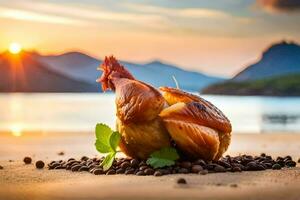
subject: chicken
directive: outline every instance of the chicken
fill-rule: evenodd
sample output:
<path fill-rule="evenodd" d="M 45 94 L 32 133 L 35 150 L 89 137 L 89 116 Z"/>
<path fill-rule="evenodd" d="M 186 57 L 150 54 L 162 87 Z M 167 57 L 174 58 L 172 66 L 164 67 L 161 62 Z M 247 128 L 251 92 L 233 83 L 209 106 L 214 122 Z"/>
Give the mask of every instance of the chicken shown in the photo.
<path fill-rule="evenodd" d="M 197 96 L 182 91 L 178 89 L 166 87 L 161 87 L 159 91 L 147 84 L 137 80 L 121 65 L 112 57 L 106 57 L 100 69 L 104 72 L 98 81 L 102 83 L 102 87 L 104 91 L 108 89 L 115 91 L 116 95 L 117 119 L 117 129 L 121 134 L 121 141 L 119 146 L 124 153 L 131 157 L 143 159 L 147 159 L 152 152 L 171 145 L 171 140 L 175 142 L 175 146 L 188 157 L 192 159 L 201 158 L 207 160 L 218 160 L 227 149 L 230 143 L 231 133 L 231 126 L 230 122 L 221 111 L 209 102 Z"/>
<path fill-rule="evenodd" d="M 121 134 L 120 149 L 127 155 L 134 158 L 147 159 L 151 153 L 164 147 L 170 147 L 170 137 L 159 116 L 159 114 L 164 108 L 167 105 L 165 100 L 159 91 L 147 84 L 137 80 L 121 65 L 117 61 L 113 56 L 109 57 L 106 57 L 99 69 L 103 71 L 102 75 L 98 81 L 102 83 L 102 87 L 103 91 L 110 89 L 116 92 L 116 101 L 115 99 L 117 114 L 117 129 Z"/>
<path fill-rule="evenodd" d="M 231 126 L 230 122 L 222 112 L 211 103 L 199 97 L 182 91 L 181 90 L 167 87 L 161 87 L 160 89 L 165 99 L 168 103 L 169 107 L 165 108 L 160 114 L 169 133 L 179 149 L 183 151 L 188 157 L 195 158 L 201 158 L 207 160 L 218 160 L 227 149 L 230 143 L 231 134 Z"/>

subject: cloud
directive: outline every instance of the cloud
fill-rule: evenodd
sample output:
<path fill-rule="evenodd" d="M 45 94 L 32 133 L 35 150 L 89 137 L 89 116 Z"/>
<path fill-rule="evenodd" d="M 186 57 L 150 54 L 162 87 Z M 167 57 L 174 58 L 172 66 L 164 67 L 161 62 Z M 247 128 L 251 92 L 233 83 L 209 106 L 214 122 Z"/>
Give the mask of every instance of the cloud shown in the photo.
<path fill-rule="evenodd" d="M 0 17 L 10 19 L 26 21 L 40 22 L 44 23 L 61 24 L 65 24 L 80 25 L 84 23 L 83 21 L 65 17 L 49 15 L 20 9 L 15 9 L 3 7 L 0 7 Z"/>
<path fill-rule="evenodd" d="M 226 18 L 231 17 L 231 15 L 225 12 L 217 10 L 202 8 L 169 8 L 154 6 L 150 5 L 140 4 L 126 3 L 125 6 L 130 9 L 137 12 L 142 12 L 155 14 L 171 16 L 189 18 L 216 18 L 214 19 Z"/>
<path fill-rule="evenodd" d="M 254 20 L 248 17 L 234 16 L 227 12 L 221 11 L 221 10 L 202 8 L 194 8 L 188 7 L 190 8 L 169 8 L 144 4 L 129 3 L 125 3 L 124 6 L 132 11 L 139 13 L 140 12 L 151 14 L 156 14 L 156 15 L 168 18 L 172 20 L 175 19 L 183 19 L 189 21 L 196 19 L 212 20 L 216 21 L 219 20 L 223 20 L 223 22 L 228 23 L 228 22 L 233 23 L 238 22 L 236 23 L 245 24 L 250 24 L 254 23 Z"/>
<path fill-rule="evenodd" d="M 98 24 L 102 22 L 122 22 L 145 26 L 157 26 L 163 23 L 164 21 L 163 17 L 152 14 L 136 13 L 127 12 L 123 12 L 108 10 L 98 6 L 92 6 L 82 5 L 78 6 L 77 4 L 72 5 L 66 4 L 57 4 L 45 2 L 31 1 L 13 1 L 5 5 L 7 6 L 6 13 L 1 13 L 0 17 L 12 18 L 21 20 L 36 21 L 54 23 L 58 23 L 79 24 L 79 21 L 86 25 L 93 24 Z"/>
<path fill-rule="evenodd" d="M 300 0 L 257 0 L 258 5 L 262 6 L 265 10 L 272 12 L 289 12 L 300 11 Z"/>

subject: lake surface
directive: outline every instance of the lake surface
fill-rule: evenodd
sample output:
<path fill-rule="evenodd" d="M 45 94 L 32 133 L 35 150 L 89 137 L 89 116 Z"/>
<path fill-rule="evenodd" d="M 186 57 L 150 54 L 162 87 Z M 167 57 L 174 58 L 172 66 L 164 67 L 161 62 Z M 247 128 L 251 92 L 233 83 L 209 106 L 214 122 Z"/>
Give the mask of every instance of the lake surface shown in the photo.
<path fill-rule="evenodd" d="M 51 93 L 47 94 L 26 94 L 18 93 L 16 94 L 0 94 L 0 130 L 10 131 L 16 135 L 20 135 L 25 130 L 52 131 L 93 131 L 95 124 L 99 122 L 108 124 L 114 128 L 115 115 L 114 94 L 94 94 L 96 93 L 78 94 L 67 93 L 55 94 Z M 279 132 L 300 132 L 300 98 L 292 97 L 251 97 L 229 96 L 201 95 L 205 98 L 210 101 L 222 110 L 232 122 L 234 133 L 256 133 Z"/>

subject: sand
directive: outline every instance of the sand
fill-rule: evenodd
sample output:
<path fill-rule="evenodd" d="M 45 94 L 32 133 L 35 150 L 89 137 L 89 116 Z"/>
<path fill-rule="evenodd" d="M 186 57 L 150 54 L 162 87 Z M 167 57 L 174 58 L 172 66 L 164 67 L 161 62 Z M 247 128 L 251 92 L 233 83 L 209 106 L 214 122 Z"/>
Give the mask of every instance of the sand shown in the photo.
<path fill-rule="evenodd" d="M 47 162 L 53 159 L 57 160 L 72 157 L 78 158 L 84 155 L 91 156 L 98 155 L 93 146 L 94 140 L 94 133 L 26 133 L 20 137 L 14 137 L 7 133 L 2 133 L 0 137 L 0 165 L 4 167 L 0 172 L 0 199 L 6 200 L 15 199 L 37 199 L 41 200 L 46 199 L 124 199 L 226 199 L 270 199 L 274 200 L 281 199 L 300 199 L 300 169 L 299 165 L 295 168 L 279 170 L 270 170 L 255 172 L 229 173 L 201 175 L 170 175 L 159 177 L 148 176 L 144 177 L 119 175 L 105 176 L 97 176 L 84 172 L 72 172 L 64 170 L 49 170 L 45 169 L 41 170 L 35 169 L 34 165 L 26 165 L 22 162 L 23 156 L 31 156 L 35 160 L 43 160 Z M 276 133 L 257 135 L 253 134 L 233 135 L 232 142 L 228 154 L 233 155 L 244 153 L 257 154 L 265 152 L 273 156 L 284 155 L 291 155 L 297 160 L 300 156 L 300 134 L 287 134 Z M 176 184 L 176 180 L 181 177 L 186 178 L 188 185 L 180 185 Z M 66 154 L 60 157 L 57 153 L 63 150 Z M 238 187 L 233 187 L 234 183 Z"/>

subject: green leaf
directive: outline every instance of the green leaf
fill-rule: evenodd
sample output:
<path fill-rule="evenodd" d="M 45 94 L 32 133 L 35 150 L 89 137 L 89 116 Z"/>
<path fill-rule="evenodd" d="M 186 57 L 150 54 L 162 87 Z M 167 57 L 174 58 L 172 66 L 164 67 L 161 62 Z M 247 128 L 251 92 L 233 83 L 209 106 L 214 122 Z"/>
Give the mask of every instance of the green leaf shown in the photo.
<path fill-rule="evenodd" d="M 176 161 L 179 157 L 178 153 L 177 153 L 176 149 L 168 147 L 164 148 L 161 149 L 161 150 L 153 152 L 150 156 L 151 157 L 147 160 L 147 164 L 150 165 L 155 168 L 159 168 L 169 166 L 171 166 L 175 164 L 175 159 Z"/>
<path fill-rule="evenodd" d="M 97 137 L 95 144 L 97 150 L 101 153 L 108 153 L 113 151 L 110 144 L 110 138 L 113 132 L 110 128 L 110 127 L 104 124 L 97 124 L 95 129 L 96 139 Z"/>
<path fill-rule="evenodd" d="M 108 154 L 102 162 L 101 165 L 102 166 L 104 171 L 107 171 L 112 165 L 116 155 L 116 152 L 112 152 Z"/>
<path fill-rule="evenodd" d="M 113 151 L 116 152 L 116 150 L 119 144 L 121 138 L 121 134 L 119 132 L 115 131 L 115 133 L 114 131 L 110 137 L 110 146 Z"/>

